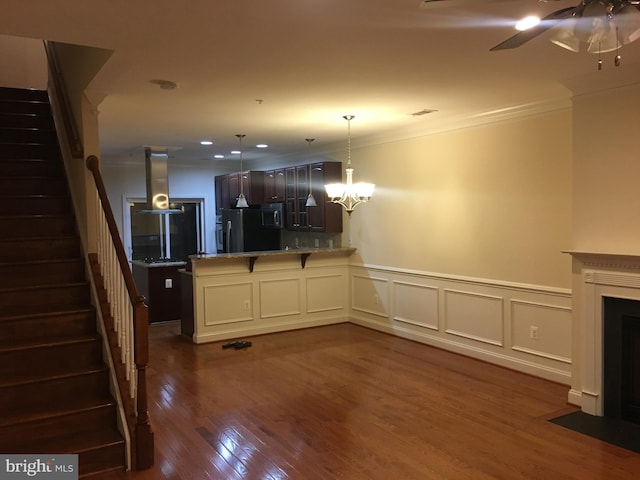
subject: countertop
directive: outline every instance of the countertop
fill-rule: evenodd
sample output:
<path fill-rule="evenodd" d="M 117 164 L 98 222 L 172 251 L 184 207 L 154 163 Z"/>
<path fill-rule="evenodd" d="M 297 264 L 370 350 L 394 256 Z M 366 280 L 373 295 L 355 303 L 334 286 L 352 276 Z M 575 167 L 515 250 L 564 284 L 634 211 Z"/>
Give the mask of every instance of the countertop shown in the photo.
<path fill-rule="evenodd" d="M 150 263 L 143 261 L 137 260 L 133 260 L 131 265 L 135 265 L 146 268 L 167 267 L 173 266 L 184 267 L 187 262 L 181 261 L 154 262 Z"/>
<path fill-rule="evenodd" d="M 310 255 L 316 253 L 346 253 L 350 255 L 356 251 L 356 248 L 344 247 L 339 247 L 335 248 L 293 248 L 281 250 L 254 251 L 248 252 L 222 253 L 195 255 L 189 256 L 190 260 L 195 261 L 207 259 L 221 259 L 244 258 L 267 256 L 296 255 Z"/>

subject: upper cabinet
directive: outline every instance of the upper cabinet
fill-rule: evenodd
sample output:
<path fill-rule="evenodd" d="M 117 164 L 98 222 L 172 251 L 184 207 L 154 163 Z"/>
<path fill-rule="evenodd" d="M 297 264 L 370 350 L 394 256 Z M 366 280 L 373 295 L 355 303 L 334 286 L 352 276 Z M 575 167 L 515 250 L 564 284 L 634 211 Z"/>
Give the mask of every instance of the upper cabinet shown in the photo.
<path fill-rule="evenodd" d="M 277 203 L 286 201 L 286 191 L 285 168 L 280 168 L 282 169 L 269 170 L 265 172 L 265 203 L 271 203 L 269 202 Z"/>
<path fill-rule="evenodd" d="M 309 190 L 309 170 L 308 165 L 299 165 L 301 166 L 290 167 L 285 170 L 286 202 L 286 214 L 287 220 L 286 225 L 287 229 L 304 231 L 308 230 L 308 211 L 305 205 Z"/>
<path fill-rule="evenodd" d="M 329 202 L 324 185 L 330 183 L 342 183 L 342 166 L 341 162 L 323 162 L 309 165 L 309 177 L 310 189 L 318 205 L 314 207 L 307 207 L 308 213 L 308 226 L 310 231 L 315 232 L 339 233 L 343 230 L 342 217 L 342 207 L 338 204 Z"/>
<path fill-rule="evenodd" d="M 265 172 L 259 171 L 245 171 L 241 173 L 237 172 L 226 175 L 215 176 L 216 199 L 217 209 L 224 208 L 235 208 L 238 197 L 241 191 L 243 192 L 249 205 L 259 205 L 265 202 Z M 242 190 L 240 184 L 242 180 Z"/>
<path fill-rule="evenodd" d="M 229 188 L 229 175 L 219 175 L 214 178 L 215 188 L 216 212 L 223 208 L 229 208 L 230 201 Z"/>
<path fill-rule="evenodd" d="M 324 184 L 342 182 L 342 162 L 321 162 L 307 165 L 301 165 L 264 171 L 247 171 L 215 176 L 216 209 L 235 207 L 240 191 L 240 181 L 242 180 L 242 189 L 249 205 L 254 206 L 264 203 L 286 203 L 286 228 L 295 231 L 336 233 L 342 232 L 342 209 L 340 205 L 328 202 Z M 317 206 L 305 206 L 310 192 L 316 201 Z"/>

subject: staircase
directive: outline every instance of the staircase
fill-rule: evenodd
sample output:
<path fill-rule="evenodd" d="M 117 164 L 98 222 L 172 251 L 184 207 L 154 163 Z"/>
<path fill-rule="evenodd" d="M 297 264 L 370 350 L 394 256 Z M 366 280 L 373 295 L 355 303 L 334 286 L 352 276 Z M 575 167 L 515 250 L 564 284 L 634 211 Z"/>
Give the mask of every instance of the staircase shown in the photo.
<path fill-rule="evenodd" d="M 102 356 L 102 340 L 96 329 L 96 314 L 90 302 L 90 290 L 85 271 L 85 265 L 47 95 L 44 91 L 0 88 L 0 413 L 0 453 L 74 453 L 79 455 L 80 478 L 115 469 L 123 469 L 125 464 L 125 443 L 116 426 L 116 405 L 109 391 L 109 373 Z"/>

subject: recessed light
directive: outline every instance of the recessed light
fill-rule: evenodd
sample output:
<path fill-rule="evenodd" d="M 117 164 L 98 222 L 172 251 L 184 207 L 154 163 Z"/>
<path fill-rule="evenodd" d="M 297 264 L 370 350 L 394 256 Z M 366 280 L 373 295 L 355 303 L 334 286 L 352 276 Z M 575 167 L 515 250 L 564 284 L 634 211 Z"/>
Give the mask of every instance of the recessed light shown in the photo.
<path fill-rule="evenodd" d="M 216 154 L 215 153 L 214 158 L 218 159 L 222 159 L 225 158 L 224 155 L 220 154 Z"/>
<path fill-rule="evenodd" d="M 200 141 L 200 144 L 203 145 L 212 145 L 213 143 L 212 141 L 208 140 L 204 140 Z"/>
<path fill-rule="evenodd" d="M 236 155 L 239 155 L 241 152 L 238 150 L 233 150 L 229 153 Z"/>
<path fill-rule="evenodd" d="M 256 147 L 259 148 L 266 148 L 269 146 L 266 144 L 257 144 Z"/>

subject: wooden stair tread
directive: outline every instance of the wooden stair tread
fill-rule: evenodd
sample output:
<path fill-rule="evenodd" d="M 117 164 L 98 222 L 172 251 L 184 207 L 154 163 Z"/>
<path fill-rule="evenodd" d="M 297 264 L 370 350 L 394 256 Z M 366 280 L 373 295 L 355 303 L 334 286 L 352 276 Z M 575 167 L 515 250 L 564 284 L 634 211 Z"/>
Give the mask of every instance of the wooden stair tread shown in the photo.
<path fill-rule="evenodd" d="M 80 454 L 83 452 L 98 449 L 110 445 L 115 445 L 124 444 L 124 440 L 115 427 L 111 429 L 101 429 L 81 435 L 72 434 L 70 435 L 65 434 L 52 438 L 44 440 L 32 439 L 25 445 L 15 445 L 23 450 L 19 453 L 47 453 L 42 450 L 48 450 L 55 447 L 55 453 L 73 453 Z"/>
<path fill-rule="evenodd" d="M 104 372 L 107 368 L 103 365 L 100 367 L 86 368 L 82 368 L 75 371 L 66 372 L 57 374 L 38 377 L 36 376 L 28 378 L 21 377 L 19 380 L 7 381 L 0 380 L 0 389 L 5 388 L 9 388 L 20 385 L 25 385 L 34 384 L 58 380 L 84 376 Z"/>
<path fill-rule="evenodd" d="M 31 285 L 12 287 L 0 287 L 0 292 L 7 292 L 28 291 L 30 290 L 35 291 L 40 290 L 43 288 L 65 288 L 77 286 L 87 286 L 89 282 L 83 281 L 81 282 L 68 282 L 60 284 L 50 285 L 51 284 L 41 285 Z M 0 318 L 2 317 L 0 314 Z"/>
<path fill-rule="evenodd" d="M 89 412 L 105 408 L 115 408 L 115 402 L 109 397 L 104 399 L 96 399 L 92 401 L 86 401 L 82 402 L 70 403 L 61 408 L 49 409 L 37 412 L 23 412 L 6 415 L 0 418 L 0 428 L 10 426 L 34 422 L 39 422 L 48 420 L 54 418 L 71 416 L 76 414 Z"/>
<path fill-rule="evenodd" d="M 0 341 L 0 354 L 32 349 L 54 348 L 58 346 L 64 346 L 77 344 L 90 343 L 100 339 L 100 337 L 97 333 L 92 335 L 91 334 L 67 336 L 68 337 L 62 336 L 48 339 L 48 341 L 38 340 L 24 340 L 20 342 L 14 342 L 3 344 L 1 339 Z"/>
<path fill-rule="evenodd" d="M 80 308 L 72 309 L 61 311 L 37 312 L 31 312 L 24 314 L 18 314 L 3 316 L 0 315 L 0 323 L 4 321 L 9 321 L 24 320 L 38 318 L 51 317 L 55 317 L 61 315 L 65 315 L 77 313 L 78 314 L 93 312 L 95 311 L 92 306 L 88 306 L 85 308 Z"/>
<path fill-rule="evenodd" d="M 75 258 L 61 258 L 41 259 L 27 260 L 11 262 L 4 261 L 0 261 L 0 267 L 7 266 L 16 266 L 31 265 L 35 266 L 40 265 L 44 267 L 49 264 L 73 263 L 74 262 L 83 261 L 83 259 L 79 257 Z"/>
<path fill-rule="evenodd" d="M 0 238 L 0 242 L 7 242 L 28 241 L 36 241 L 41 242 L 57 240 L 71 240 L 79 237 L 75 234 L 70 233 L 68 234 L 61 234 L 53 237 L 49 236 L 41 237 L 36 236 L 22 237 L 12 237 Z M 7 263 L 0 261 L 0 264 Z M 55 256 L 51 259 L 54 260 Z M 37 260 L 42 260 L 41 258 Z"/>

